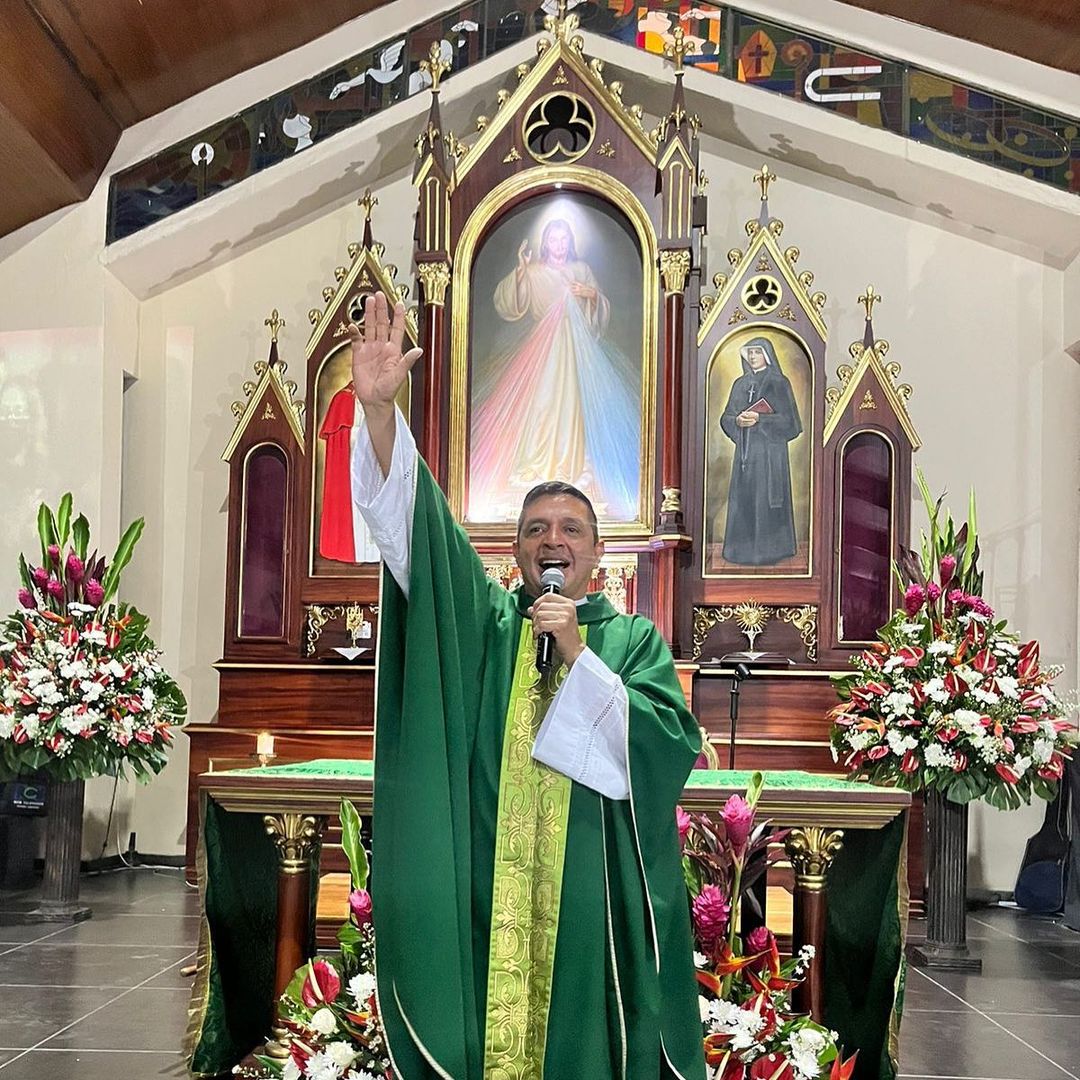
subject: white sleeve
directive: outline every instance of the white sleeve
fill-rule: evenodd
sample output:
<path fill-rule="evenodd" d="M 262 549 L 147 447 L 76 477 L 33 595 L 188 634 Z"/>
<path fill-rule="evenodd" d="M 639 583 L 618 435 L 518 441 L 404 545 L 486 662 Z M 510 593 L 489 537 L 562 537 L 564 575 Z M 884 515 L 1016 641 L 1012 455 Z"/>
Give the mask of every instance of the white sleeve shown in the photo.
<path fill-rule="evenodd" d="M 415 479 L 417 459 L 417 446 L 408 425 L 399 409 L 395 409 L 395 439 L 389 475 L 384 478 L 362 415 L 358 420 L 351 465 L 352 493 L 355 506 L 365 521 L 386 566 L 407 598 L 409 585 L 411 536 L 415 497 Z"/>
<path fill-rule="evenodd" d="M 587 646 L 573 665 L 550 705 L 537 735 L 532 752 L 535 759 L 611 799 L 622 800 L 629 798 L 629 777 L 627 761 L 627 741 L 629 700 L 621 679 Z"/>

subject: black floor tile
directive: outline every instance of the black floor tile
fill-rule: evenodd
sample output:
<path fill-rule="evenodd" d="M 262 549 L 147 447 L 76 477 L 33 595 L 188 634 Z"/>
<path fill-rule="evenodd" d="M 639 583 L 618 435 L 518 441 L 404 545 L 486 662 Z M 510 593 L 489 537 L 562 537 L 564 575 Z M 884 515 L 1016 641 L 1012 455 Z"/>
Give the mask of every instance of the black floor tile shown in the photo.
<path fill-rule="evenodd" d="M 84 946 L 59 939 L 53 939 L 47 942 L 32 944 L 0 957 L 0 985 L 26 985 L 108 987 L 128 988 L 149 979 L 174 964 L 191 950 L 186 947 L 162 947 L 148 946 L 120 947 Z"/>
<path fill-rule="evenodd" d="M 48 1048 L 158 1051 L 163 1054 L 175 1052 L 180 1046 L 186 1026 L 186 1013 L 189 997 L 188 989 L 138 989 L 118 998 L 50 1039 L 46 1044 Z"/>
<path fill-rule="evenodd" d="M 10 950 L 13 946 L 49 938 L 67 929 L 67 924 L 49 923 L 14 924 L 5 924 L 0 913 L 0 953 Z"/>
<path fill-rule="evenodd" d="M 149 1080 L 153 1078 L 186 1078 L 188 1074 L 182 1058 L 176 1053 L 169 1054 L 126 1052 L 53 1051 L 36 1050 L 19 1057 L 3 1067 L 3 1080 L 100 1080 Z"/>
<path fill-rule="evenodd" d="M 94 918 L 70 927 L 63 934 L 51 940 L 58 942 L 95 945 L 194 947 L 198 940 L 199 920 L 196 915 L 171 915 L 116 913 L 99 912 Z"/>
<path fill-rule="evenodd" d="M 1017 1016 L 990 1014 L 999 1023 L 1031 1045 L 1071 1072 L 1080 1074 L 1080 1023 L 1075 1016 Z"/>
<path fill-rule="evenodd" d="M 54 987 L 0 987 L 0 1046 L 28 1048 L 51 1036 L 67 1025 L 78 1020 L 122 991 L 102 991 L 98 989 L 61 989 Z"/>
<path fill-rule="evenodd" d="M 900 1072 L 905 1075 L 951 1077 L 994 1078 L 998 1080 L 1066 1080 L 1067 1074 L 978 1013 L 970 1011 L 965 1013 L 932 1014 L 920 1013 L 906 1017 L 900 1033 Z"/>

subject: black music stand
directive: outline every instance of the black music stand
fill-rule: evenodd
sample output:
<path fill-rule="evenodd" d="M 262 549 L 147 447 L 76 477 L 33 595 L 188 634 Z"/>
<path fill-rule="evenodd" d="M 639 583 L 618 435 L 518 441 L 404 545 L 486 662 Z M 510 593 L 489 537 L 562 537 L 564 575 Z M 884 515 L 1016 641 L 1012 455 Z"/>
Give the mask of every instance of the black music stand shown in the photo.
<path fill-rule="evenodd" d="M 787 668 L 795 664 L 790 658 L 780 653 L 768 652 L 742 651 L 727 654 L 719 660 L 721 665 L 732 667 L 732 679 L 730 693 L 729 766 L 729 771 L 735 771 L 735 750 L 740 690 L 742 681 L 753 676 L 757 672 Z"/>

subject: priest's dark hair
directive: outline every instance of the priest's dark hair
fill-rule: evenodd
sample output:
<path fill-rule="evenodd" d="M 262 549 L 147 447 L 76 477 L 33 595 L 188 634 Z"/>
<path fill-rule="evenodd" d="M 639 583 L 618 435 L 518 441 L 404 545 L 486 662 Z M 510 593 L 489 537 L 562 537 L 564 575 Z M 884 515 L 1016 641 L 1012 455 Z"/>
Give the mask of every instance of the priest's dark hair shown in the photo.
<path fill-rule="evenodd" d="M 564 495 L 572 497 L 583 503 L 587 509 L 587 519 L 591 525 L 594 537 L 594 543 L 599 543 L 599 533 L 597 517 L 593 506 L 587 495 L 575 486 L 563 481 L 552 480 L 538 484 L 528 491 L 524 498 L 517 523 L 517 534 L 519 538 L 524 521 L 527 508 L 542 497 Z"/>

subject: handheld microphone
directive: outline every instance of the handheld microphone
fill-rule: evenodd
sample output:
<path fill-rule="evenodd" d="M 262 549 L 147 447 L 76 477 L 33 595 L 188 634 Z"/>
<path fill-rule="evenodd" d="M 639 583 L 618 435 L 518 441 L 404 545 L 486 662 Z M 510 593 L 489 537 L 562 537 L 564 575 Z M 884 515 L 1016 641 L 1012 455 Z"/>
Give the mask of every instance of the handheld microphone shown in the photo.
<path fill-rule="evenodd" d="M 539 636 L 537 642 L 536 667 L 542 676 L 546 676 L 551 670 L 553 665 L 555 649 L 554 635 L 550 632 L 542 632 Z M 542 573 L 540 582 L 542 595 L 555 593 L 559 594 L 565 584 L 565 575 L 559 567 L 548 567 Z"/>

